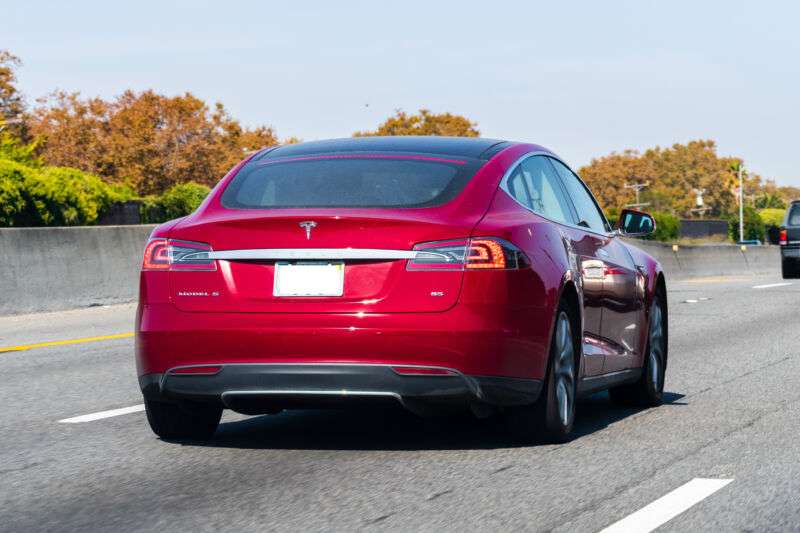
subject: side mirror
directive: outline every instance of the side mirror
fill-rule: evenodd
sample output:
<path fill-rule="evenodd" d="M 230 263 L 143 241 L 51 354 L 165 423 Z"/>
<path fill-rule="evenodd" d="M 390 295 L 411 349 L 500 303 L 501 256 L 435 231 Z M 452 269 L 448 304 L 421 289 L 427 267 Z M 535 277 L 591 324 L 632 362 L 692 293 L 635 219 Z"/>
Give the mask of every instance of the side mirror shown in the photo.
<path fill-rule="evenodd" d="M 618 226 L 619 233 L 626 236 L 641 236 L 648 235 L 654 232 L 656 228 L 656 224 L 654 218 L 649 214 L 634 210 L 628 209 L 623 209 L 620 214 Z"/>

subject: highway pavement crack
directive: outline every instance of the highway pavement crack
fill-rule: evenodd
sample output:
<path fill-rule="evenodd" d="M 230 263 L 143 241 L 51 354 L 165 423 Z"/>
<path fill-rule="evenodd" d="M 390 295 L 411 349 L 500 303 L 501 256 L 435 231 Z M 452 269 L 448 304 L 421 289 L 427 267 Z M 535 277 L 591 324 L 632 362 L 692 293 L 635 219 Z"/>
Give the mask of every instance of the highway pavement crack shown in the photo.
<path fill-rule="evenodd" d="M 688 394 L 683 399 L 689 398 L 703 394 L 721 386 L 727 385 L 744 377 L 750 376 L 763 370 L 768 369 L 776 365 L 787 361 L 793 358 L 793 355 L 788 355 L 780 359 L 770 362 L 764 365 L 738 375 L 700 390 L 696 392 Z"/>
<path fill-rule="evenodd" d="M 448 489 L 443 491 L 439 492 L 433 494 L 427 498 L 427 501 L 431 501 L 436 499 L 442 496 L 449 494 L 453 492 L 453 489 Z"/>
<path fill-rule="evenodd" d="M 386 514 L 385 514 L 378 517 L 374 519 L 368 520 L 363 523 L 366 525 L 374 525 L 379 523 L 387 519 L 396 514 L 398 513 L 394 512 L 391 512 Z"/>
<path fill-rule="evenodd" d="M 42 465 L 45 462 L 33 462 L 20 467 L 5 469 L 0 470 L 0 474 L 4 474 L 23 471 Z"/>

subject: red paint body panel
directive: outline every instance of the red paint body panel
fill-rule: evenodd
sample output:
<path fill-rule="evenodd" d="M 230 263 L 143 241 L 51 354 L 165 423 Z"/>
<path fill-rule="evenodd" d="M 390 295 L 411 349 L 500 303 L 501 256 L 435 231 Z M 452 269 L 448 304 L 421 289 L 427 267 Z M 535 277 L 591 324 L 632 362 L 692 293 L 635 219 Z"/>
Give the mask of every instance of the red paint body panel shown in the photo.
<path fill-rule="evenodd" d="M 540 146 L 518 144 L 502 150 L 483 165 L 456 198 L 440 207 L 391 209 L 320 208 L 306 209 L 227 209 L 220 204 L 222 192 L 244 162 L 227 174 L 193 215 L 158 226 L 152 236 L 211 244 L 213 251 L 288 248 L 353 248 L 410 250 L 418 243 L 479 236 L 504 239 L 522 250 L 531 266 L 517 270 L 407 271 L 406 260 L 346 261 L 343 297 L 283 298 L 273 296 L 274 261 L 218 260 L 216 272 L 142 271 L 136 329 L 136 361 L 139 375 L 163 373 L 176 366 L 238 363 L 358 363 L 446 367 L 468 375 L 544 379 L 555 312 L 567 283 L 578 292 L 584 335 L 598 339 L 585 345 L 583 375 L 601 374 L 609 349 L 620 339 L 602 340 L 606 331 L 619 336 L 651 300 L 660 266 L 640 250 L 605 269 L 595 285 L 581 277 L 581 259 L 595 256 L 598 248 L 609 247 L 613 259 L 626 250 L 618 238 L 592 236 L 578 228 L 559 225 L 525 209 L 497 188 L 504 174 L 521 156 L 531 152 L 550 153 Z M 630 285 L 613 292 L 611 277 L 632 274 L 633 261 L 647 265 L 646 295 L 640 301 L 616 301 L 621 318 L 605 310 L 615 295 L 630 298 Z M 634 350 L 640 363 L 646 324 L 637 324 Z M 307 219 L 317 223 L 311 240 L 298 225 Z M 209 293 L 210 297 L 185 296 L 180 294 Z M 602 327 L 607 312 L 610 322 Z"/>

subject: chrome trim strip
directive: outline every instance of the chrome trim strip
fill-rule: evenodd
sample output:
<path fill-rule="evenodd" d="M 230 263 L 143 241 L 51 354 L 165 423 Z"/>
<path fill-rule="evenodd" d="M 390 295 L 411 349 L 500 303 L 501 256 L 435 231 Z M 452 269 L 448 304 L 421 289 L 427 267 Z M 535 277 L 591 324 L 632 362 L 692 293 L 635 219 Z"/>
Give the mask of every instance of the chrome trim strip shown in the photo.
<path fill-rule="evenodd" d="M 380 260 L 414 259 L 419 252 L 410 250 L 363 249 L 351 248 L 296 248 L 292 249 L 253 249 L 212 251 L 207 254 L 207 259 L 236 260 L 343 260 L 347 259 Z"/>
<path fill-rule="evenodd" d="M 390 397 L 402 402 L 401 396 L 397 393 L 386 391 L 370 391 L 339 389 L 340 390 L 291 390 L 269 389 L 260 389 L 258 390 L 243 390 L 239 391 L 235 390 L 227 391 L 222 393 L 221 397 L 224 403 L 226 396 L 241 395 L 259 396 L 268 395 L 295 395 L 299 396 L 304 395 L 312 396 L 371 397 Z"/>

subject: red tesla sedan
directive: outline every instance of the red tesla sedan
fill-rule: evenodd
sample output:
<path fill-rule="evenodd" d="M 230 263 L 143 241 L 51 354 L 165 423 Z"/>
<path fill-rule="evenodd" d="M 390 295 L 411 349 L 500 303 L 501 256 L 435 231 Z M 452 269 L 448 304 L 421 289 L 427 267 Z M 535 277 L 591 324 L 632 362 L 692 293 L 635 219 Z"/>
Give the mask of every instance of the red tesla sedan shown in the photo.
<path fill-rule="evenodd" d="M 667 304 L 665 278 L 658 262 L 619 236 L 652 232 L 656 224 L 649 215 L 626 210 L 613 231 L 585 184 L 556 155 L 541 146 L 477 138 L 411 137 L 373 137 L 313 142 L 269 148 L 252 155 L 227 174 L 193 215 L 157 226 L 144 250 L 136 328 L 136 361 L 148 419 L 155 434 L 167 439 L 207 438 L 217 429 L 223 407 L 247 414 L 275 413 L 287 409 L 392 401 L 420 414 L 467 407 L 480 417 L 500 412 L 521 436 L 566 440 L 573 426 L 577 396 L 609 388 L 614 401 L 655 406 L 661 401 L 667 359 Z"/>

